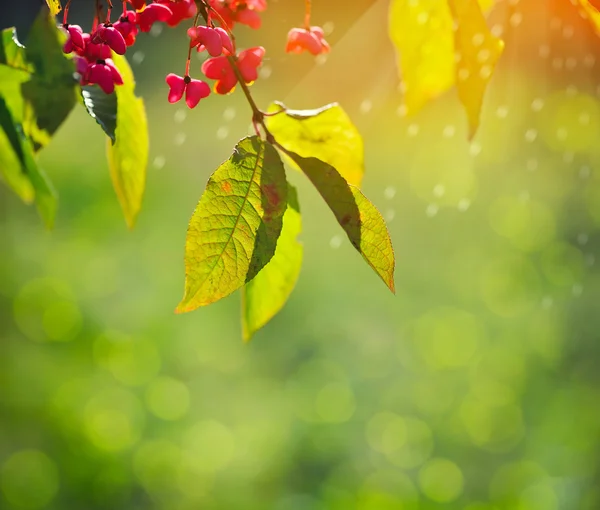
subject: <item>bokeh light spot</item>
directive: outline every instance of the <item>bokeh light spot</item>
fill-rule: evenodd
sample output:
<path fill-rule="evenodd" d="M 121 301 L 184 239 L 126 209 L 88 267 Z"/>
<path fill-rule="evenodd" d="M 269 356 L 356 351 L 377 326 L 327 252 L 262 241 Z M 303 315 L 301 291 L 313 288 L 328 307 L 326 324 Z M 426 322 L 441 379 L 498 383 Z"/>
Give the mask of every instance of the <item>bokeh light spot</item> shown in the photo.
<path fill-rule="evenodd" d="M 419 485 L 423 493 L 431 500 L 441 503 L 447 503 L 455 500 L 463 493 L 464 478 L 461 470 L 456 464 L 446 459 L 437 458 L 429 461 L 419 471 Z"/>
<path fill-rule="evenodd" d="M 159 377 L 150 383 L 146 391 L 146 402 L 149 409 L 155 416 L 164 420 L 172 421 L 181 419 L 186 415 L 189 409 L 190 399 L 189 390 L 185 384 L 177 380 L 167 377 Z"/>
<path fill-rule="evenodd" d="M 44 508 L 52 501 L 59 491 L 59 480 L 58 473 L 55 463 L 43 452 L 31 449 L 18 451 L 8 458 L 1 466 L 0 477 L 2 492 L 7 501 L 16 509 L 33 510 Z"/>

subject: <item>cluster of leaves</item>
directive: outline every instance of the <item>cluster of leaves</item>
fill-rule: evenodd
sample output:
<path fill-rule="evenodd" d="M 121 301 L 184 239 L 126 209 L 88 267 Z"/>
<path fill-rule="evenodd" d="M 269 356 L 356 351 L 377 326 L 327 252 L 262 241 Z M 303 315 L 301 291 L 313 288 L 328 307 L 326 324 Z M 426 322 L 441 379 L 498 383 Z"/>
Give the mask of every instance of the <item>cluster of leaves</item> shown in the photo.
<path fill-rule="evenodd" d="M 176 312 L 185 312 L 210 304 L 242 288 L 244 336 L 246 340 L 276 314 L 285 303 L 297 280 L 302 258 L 302 246 L 296 241 L 302 225 L 296 190 L 287 181 L 283 162 L 302 171 L 319 191 L 353 245 L 393 292 L 394 253 L 383 217 L 358 189 L 363 175 L 363 150 L 361 136 L 338 104 L 308 111 L 295 111 L 275 102 L 266 114 L 257 109 L 246 87 L 242 86 L 253 108 L 253 122 L 261 124 L 264 134 L 241 139 L 230 156 L 211 177 L 190 222 L 185 251 L 186 280 L 184 297 Z M 46 224 L 52 226 L 56 209 L 56 194 L 37 161 L 37 152 L 44 147 L 78 101 L 82 103 L 108 136 L 107 150 L 111 176 L 128 225 L 132 227 L 139 212 L 144 191 L 148 149 L 147 125 L 143 100 L 135 96 L 133 75 L 124 57 L 114 54 L 114 62 L 126 83 L 107 96 L 96 86 L 79 86 L 72 60 L 61 51 L 64 36 L 58 29 L 53 17 L 60 9 L 60 2 L 52 0 L 37 18 L 23 46 L 12 29 L 3 30 L 0 45 L 0 176 L 27 203 L 34 202 Z M 477 131 L 484 94 L 505 44 L 491 33 L 483 16 L 494 0 L 456 0 L 421 2 L 390 0 L 390 36 L 398 52 L 406 113 L 411 114 L 455 84 L 467 114 L 471 138 Z M 583 14 L 599 27 L 600 14 L 592 0 L 577 0 Z"/>
<path fill-rule="evenodd" d="M 128 224 L 132 227 L 139 211 L 144 191 L 148 149 L 147 125 L 143 100 L 135 96 L 133 75 L 126 60 L 115 54 L 115 62 L 122 74 L 130 79 L 111 96 L 103 95 L 96 87 L 80 87 L 76 78 L 73 62 L 62 50 L 64 35 L 57 27 L 53 16 L 58 10 L 59 2 L 49 2 L 50 10 L 45 8 L 40 11 L 24 41 L 19 41 L 15 30 L 11 28 L 2 31 L 0 37 L 0 139 L 0 175 L 8 186 L 26 203 L 34 203 L 47 226 L 52 228 L 57 207 L 56 193 L 37 161 L 37 153 L 46 145 L 77 103 L 83 104 L 108 134 L 107 154 L 111 176 Z"/>

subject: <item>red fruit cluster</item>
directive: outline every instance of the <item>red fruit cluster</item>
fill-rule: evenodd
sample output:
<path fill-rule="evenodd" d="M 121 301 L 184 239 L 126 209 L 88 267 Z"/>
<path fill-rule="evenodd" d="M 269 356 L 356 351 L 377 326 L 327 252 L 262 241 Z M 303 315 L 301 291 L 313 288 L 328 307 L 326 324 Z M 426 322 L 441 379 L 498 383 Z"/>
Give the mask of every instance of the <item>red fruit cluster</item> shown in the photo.
<path fill-rule="evenodd" d="M 261 19 L 259 13 L 263 12 L 267 8 L 267 4 L 266 0 L 209 0 L 210 5 L 216 12 L 219 18 L 226 24 L 228 29 L 232 30 L 236 23 L 243 24 L 255 29 L 261 28 Z"/>
<path fill-rule="evenodd" d="M 330 52 L 330 46 L 324 38 L 324 33 L 322 28 L 317 26 L 313 26 L 307 29 L 297 28 L 291 29 L 288 34 L 288 38 L 286 48 L 286 52 L 291 53 L 300 53 L 307 51 L 314 55 L 324 54 Z"/>
<path fill-rule="evenodd" d="M 123 2 L 123 13 L 116 21 L 112 22 L 110 9 L 103 22 L 99 18 L 100 13 L 96 12 L 91 33 L 85 33 L 80 26 L 68 24 L 66 19 L 68 11 L 66 8 L 63 27 L 68 37 L 63 48 L 64 53 L 75 55 L 76 68 L 82 85 L 98 84 L 106 94 L 112 93 L 116 85 L 123 84 L 123 78 L 111 59 L 112 52 L 124 56 L 128 47 L 133 45 L 139 32 L 148 32 L 155 22 L 164 22 L 174 27 L 184 20 L 194 17 L 198 11 L 194 0 L 156 0 L 149 4 L 144 0 L 128 0 Z M 128 3 L 132 6 L 133 10 L 128 9 Z"/>
<path fill-rule="evenodd" d="M 194 47 L 199 52 L 206 51 L 210 56 L 200 68 L 206 77 L 216 81 L 214 91 L 218 94 L 229 94 L 241 80 L 247 85 L 255 81 L 266 50 L 260 46 L 237 52 L 230 33 L 235 23 L 247 24 L 252 28 L 260 28 L 260 18 L 258 14 L 267 8 L 266 0 L 209 0 L 207 4 L 207 14 L 206 25 L 194 26 L 188 30 L 190 52 Z M 188 107 L 193 108 L 204 98 L 210 94 L 210 88 L 204 81 L 190 78 L 190 60 L 188 55 L 185 75 L 181 76 L 171 73 L 166 78 L 166 82 L 169 87 L 168 101 L 172 103 L 180 101 L 184 96 Z"/>
<path fill-rule="evenodd" d="M 111 10 L 100 20 L 102 13 L 97 10 L 91 33 L 85 33 L 80 26 L 67 24 L 68 6 L 65 10 L 64 28 L 68 37 L 63 49 L 65 53 L 75 54 L 76 66 L 82 85 L 97 84 L 107 94 L 112 93 L 117 85 L 123 84 L 123 78 L 111 59 L 113 52 L 121 56 L 135 43 L 139 32 L 149 32 L 155 22 L 163 22 L 172 27 L 187 19 L 194 18 L 195 25 L 201 13 L 206 24 L 191 27 L 187 32 L 189 43 L 185 74 L 181 76 L 171 73 L 165 78 L 169 89 L 168 100 L 172 103 L 180 101 L 184 96 L 187 105 L 192 109 L 204 98 L 210 95 L 210 86 L 204 81 L 190 77 L 191 52 L 195 47 L 198 52 L 206 51 L 210 57 L 203 63 L 201 70 L 206 77 L 215 81 L 214 91 L 218 94 L 229 94 L 240 81 L 245 86 L 256 81 L 266 50 L 260 46 L 237 52 L 231 33 L 236 23 L 243 24 L 255 29 L 261 26 L 260 14 L 267 8 L 267 0 L 205 0 L 198 4 L 202 7 L 199 13 L 195 0 L 124 0 L 122 14 L 115 22 L 111 21 Z M 330 50 L 321 27 L 310 27 L 310 2 L 308 2 L 304 28 L 294 28 L 289 32 L 286 51 L 293 53 L 309 52 L 314 55 L 326 53 Z"/>

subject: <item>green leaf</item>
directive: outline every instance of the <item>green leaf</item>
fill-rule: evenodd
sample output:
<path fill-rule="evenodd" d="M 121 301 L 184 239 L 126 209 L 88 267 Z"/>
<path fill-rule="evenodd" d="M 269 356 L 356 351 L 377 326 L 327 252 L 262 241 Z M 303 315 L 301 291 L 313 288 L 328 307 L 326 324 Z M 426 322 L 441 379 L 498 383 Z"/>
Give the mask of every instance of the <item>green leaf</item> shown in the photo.
<path fill-rule="evenodd" d="M 135 95 L 135 82 L 129 65 L 124 57 L 113 54 L 115 64 L 123 76 L 124 84 L 116 87 L 114 94 L 116 98 L 116 116 L 115 143 L 107 142 L 107 154 L 112 182 L 129 228 L 133 228 L 138 214 L 140 210 L 145 189 L 149 147 L 148 129 L 145 108 L 143 100 Z"/>
<path fill-rule="evenodd" d="M 26 203 L 30 203 L 34 200 L 35 194 L 30 178 L 23 167 L 22 158 L 19 153 L 21 150 L 19 135 L 16 130 L 12 116 L 3 98 L 0 98 L 0 175 L 8 186 Z"/>
<path fill-rule="evenodd" d="M 52 136 L 64 121 L 76 103 L 76 90 L 78 86 L 74 77 L 74 66 L 72 60 L 63 54 L 62 47 L 65 37 L 60 31 L 48 10 L 42 8 L 30 31 L 24 46 L 20 45 L 14 36 L 14 29 L 3 30 L 0 39 L 0 64 L 29 73 L 29 79 L 22 82 L 20 86 L 20 97 L 9 98 L 9 107 L 18 121 L 22 123 L 24 132 L 31 139 L 36 150 L 46 145 Z"/>
<path fill-rule="evenodd" d="M 345 231 L 351 243 L 384 282 L 392 292 L 395 292 L 394 275 L 395 259 L 391 240 L 384 219 L 376 208 L 362 193 L 358 188 L 348 183 L 334 167 L 314 157 L 304 158 L 290 151 L 283 149 L 308 177 L 324 199 L 334 214 L 338 222 Z"/>
<path fill-rule="evenodd" d="M 283 308 L 295 286 L 301 269 L 303 250 L 302 244 L 298 242 L 297 238 L 301 231 L 302 223 L 296 189 L 288 183 L 288 206 L 283 217 L 283 226 L 273 258 L 252 280 L 245 285 L 242 291 L 242 324 L 244 341 L 249 341 L 256 332 L 263 327 Z"/>
<path fill-rule="evenodd" d="M 81 87 L 81 92 L 84 105 L 89 115 L 94 118 L 103 130 L 109 137 L 113 143 L 116 141 L 115 133 L 117 121 L 117 93 L 107 94 L 102 91 L 98 85 L 86 86 Z"/>
<path fill-rule="evenodd" d="M 0 63 L 9 67 L 30 73 L 34 71 L 34 65 L 27 61 L 25 46 L 20 43 L 17 38 L 16 28 L 8 28 L 3 30 L 2 31 L 0 37 Z"/>
<path fill-rule="evenodd" d="M 0 96 L 0 125 L 4 137 L 0 137 L 0 161 L 2 165 L 1 171 L 4 178 L 9 185 L 24 201 L 28 203 L 34 200 L 40 215 L 49 229 L 53 227 L 57 207 L 56 195 L 44 173 L 37 165 L 31 142 L 25 135 L 20 124 L 14 120 L 4 99 Z"/>
<path fill-rule="evenodd" d="M 274 146 L 254 136 L 241 140 L 235 148 L 232 156 L 219 167 L 211 177 L 189 224 L 186 242 L 185 256 L 186 276 L 184 298 L 176 309 L 178 313 L 188 312 L 222 299 L 252 280 L 273 257 L 282 228 L 284 214 L 287 204 L 287 184 L 283 164 Z"/>
<path fill-rule="evenodd" d="M 364 173 L 364 149 L 362 137 L 342 107 L 335 103 L 313 110 L 289 110 L 281 103 L 275 103 L 269 107 L 268 113 L 283 112 L 265 117 L 268 128 L 278 142 L 289 150 L 303 157 L 315 157 L 335 167 L 339 172 L 349 183 L 360 186 Z"/>

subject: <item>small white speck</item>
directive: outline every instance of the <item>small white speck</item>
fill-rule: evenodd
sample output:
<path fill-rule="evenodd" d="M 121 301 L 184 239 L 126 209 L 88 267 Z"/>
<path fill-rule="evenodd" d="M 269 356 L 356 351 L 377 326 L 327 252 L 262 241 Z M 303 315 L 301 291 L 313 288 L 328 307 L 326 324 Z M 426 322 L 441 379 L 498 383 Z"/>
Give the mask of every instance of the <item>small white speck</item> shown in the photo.
<path fill-rule="evenodd" d="M 335 24 L 331 21 L 327 21 L 329 22 L 325 22 L 322 26 L 323 31 L 326 37 L 332 34 L 335 28 Z"/>
<path fill-rule="evenodd" d="M 553 304 L 553 300 L 551 297 L 547 296 L 543 298 L 541 304 L 542 308 L 547 309 L 551 308 Z"/>
<path fill-rule="evenodd" d="M 328 58 L 326 54 L 321 54 L 316 57 L 315 58 L 315 63 L 320 66 L 324 65 L 327 62 Z"/>
<path fill-rule="evenodd" d="M 445 186 L 442 184 L 437 184 L 433 189 L 433 194 L 436 198 L 440 198 L 444 196 L 446 191 Z"/>
<path fill-rule="evenodd" d="M 530 143 L 534 142 L 536 139 L 538 134 L 536 129 L 528 129 L 525 133 L 525 140 Z"/>
<path fill-rule="evenodd" d="M 216 133 L 216 136 L 218 140 L 222 140 L 226 139 L 229 135 L 229 128 L 225 126 L 220 126 L 222 127 L 219 127 Z"/>
<path fill-rule="evenodd" d="M 160 170 L 161 169 L 165 166 L 166 162 L 165 158 L 161 156 L 156 156 L 153 161 L 153 167 Z"/>
<path fill-rule="evenodd" d="M 373 104 L 372 106 L 372 101 L 368 99 L 364 99 L 360 105 L 359 109 L 362 114 L 367 114 L 372 110 Z"/>
<path fill-rule="evenodd" d="M 398 107 L 396 112 L 399 117 L 406 117 L 406 116 L 408 112 L 407 106 L 404 104 L 403 104 Z"/>
<path fill-rule="evenodd" d="M 492 35 L 498 38 L 502 37 L 502 36 L 504 32 L 504 27 L 500 24 L 496 24 L 492 26 L 491 31 Z"/>
<path fill-rule="evenodd" d="M 174 138 L 174 144 L 180 146 L 184 144 L 185 142 L 187 137 L 186 133 L 182 132 L 178 133 L 177 133 Z"/>
<path fill-rule="evenodd" d="M 175 112 L 174 116 L 174 120 L 176 123 L 180 123 L 184 122 L 187 116 L 187 112 L 183 109 L 179 109 Z"/>
<path fill-rule="evenodd" d="M 145 57 L 145 55 L 143 52 L 139 51 L 135 51 L 132 56 L 132 62 L 137 65 L 141 64 L 143 61 Z"/>
<path fill-rule="evenodd" d="M 419 125 L 413 123 L 408 126 L 407 131 L 408 135 L 412 137 L 416 136 L 419 132 Z"/>
<path fill-rule="evenodd" d="M 508 108 L 505 106 L 499 106 L 496 111 L 496 116 L 499 118 L 503 119 L 507 117 L 508 113 Z"/>
<path fill-rule="evenodd" d="M 564 141 L 566 140 L 568 136 L 568 132 L 566 128 L 562 127 L 560 128 L 558 128 L 556 132 L 556 136 L 559 141 Z"/>
<path fill-rule="evenodd" d="M 224 110 L 223 115 L 223 119 L 226 121 L 232 121 L 236 116 L 236 109 L 233 107 L 229 107 Z"/>
<path fill-rule="evenodd" d="M 585 179 L 589 178 L 591 174 L 591 170 L 590 166 L 586 165 L 582 165 L 580 168 L 579 172 L 579 176 L 581 179 Z"/>
<path fill-rule="evenodd" d="M 446 125 L 443 131 L 443 136 L 446 138 L 451 138 L 455 135 L 456 131 L 456 127 L 453 125 Z"/>
<path fill-rule="evenodd" d="M 384 197 L 389 200 L 393 199 L 396 195 L 397 191 L 395 187 L 391 186 L 387 186 L 384 190 Z"/>
<path fill-rule="evenodd" d="M 272 68 L 269 66 L 265 65 L 260 68 L 259 73 L 260 78 L 264 80 L 270 78 L 272 74 Z"/>
<path fill-rule="evenodd" d="M 587 244 L 589 240 L 589 236 L 588 235 L 584 233 L 580 233 L 577 237 L 577 241 L 579 245 L 583 245 L 582 246 Z"/>
<path fill-rule="evenodd" d="M 523 19 L 523 17 L 521 13 L 520 12 L 516 12 L 510 17 L 509 21 L 510 25 L 514 28 L 518 27 L 521 23 Z"/>
<path fill-rule="evenodd" d="M 586 260 L 586 264 L 590 267 L 594 265 L 595 263 L 595 256 L 592 254 L 588 254 L 585 259 Z"/>
<path fill-rule="evenodd" d="M 336 235 L 332 237 L 329 244 L 332 249 L 338 249 L 342 244 L 342 237 L 338 235 Z"/>
<path fill-rule="evenodd" d="M 460 212 L 464 212 L 468 210 L 469 209 L 471 205 L 471 201 L 468 199 L 461 199 L 458 203 L 457 207 Z"/>
<path fill-rule="evenodd" d="M 534 99 L 531 105 L 531 109 L 536 112 L 538 112 L 542 110 L 544 106 L 544 100 L 540 98 L 535 98 L 537 99 Z"/>
<path fill-rule="evenodd" d="M 477 156 L 481 153 L 482 149 L 481 145 L 477 142 L 472 142 L 469 147 L 469 153 L 472 157 L 476 157 Z"/>
<path fill-rule="evenodd" d="M 539 164 L 538 160 L 534 158 L 529 158 L 526 164 L 526 166 L 527 170 L 531 172 L 538 170 Z"/>
<path fill-rule="evenodd" d="M 438 205 L 434 204 L 429 204 L 426 209 L 426 214 L 428 217 L 432 217 L 436 216 L 439 211 L 439 209 Z"/>
<path fill-rule="evenodd" d="M 151 28 L 150 30 L 150 34 L 155 37 L 156 37 L 160 36 L 163 30 L 163 28 L 162 24 L 156 23 L 154 23 Z"/>
<path fill-rule="evenodd" d="M 391 222 L 395 218 L 395 214 L 396 214 L 394 209 L 388 209 L 385 214 L 385 218 L 387 222 Z"/>
<path fill-rule="evenodd" d="M 581 295 L 583 291 L 583 286 L 580 284 L 574 284 L 572 288 L 572 292 L 573 296 L 577 297 Z"/>

